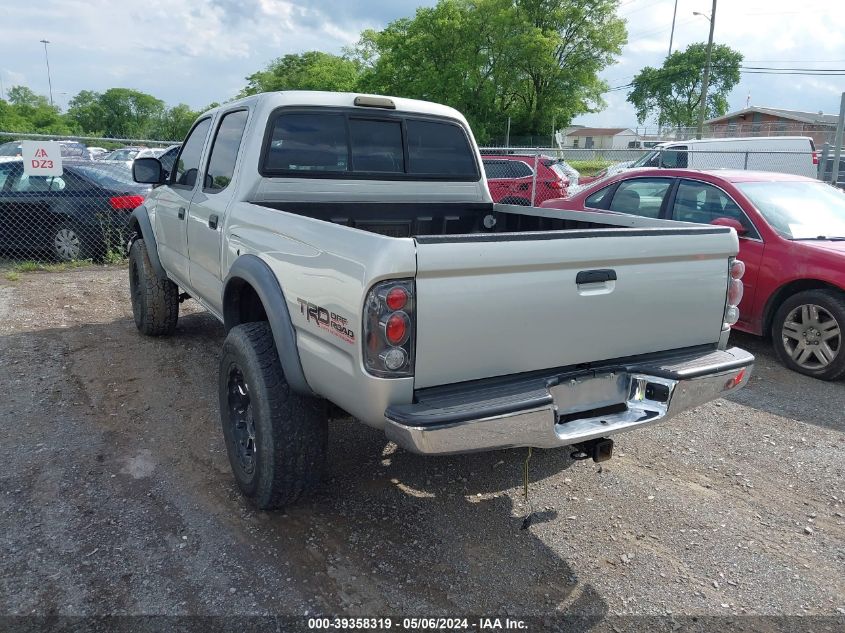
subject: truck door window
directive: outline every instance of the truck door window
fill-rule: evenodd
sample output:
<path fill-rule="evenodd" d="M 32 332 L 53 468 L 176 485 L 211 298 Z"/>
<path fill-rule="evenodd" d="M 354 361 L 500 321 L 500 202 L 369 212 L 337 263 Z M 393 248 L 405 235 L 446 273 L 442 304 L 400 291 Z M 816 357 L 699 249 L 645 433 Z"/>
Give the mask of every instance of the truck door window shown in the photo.
<path fill-rule="evenodd" d="M 661 166 L 668 168 L 684 168 L 688 167 L 687 146 L 674 146 L 662 150 L 660 160 Z"/>
<path fill-rule="evenodd" d="M 640 178 L 622 181 L 617 188 L 610 203 L 609 210 L 652 218 L 658 218 L 664 199 L 670 188 L 672 180 L 667 178 Z"/>
<path fill-rule="evenodd" d="M 352 156 L 352 170 L 359 172 L 396 172 L 401 173 L 405 171 L 401 121 L 386 121 L 349 118 Z"/>
<path fill-rule="evenodd" d="M 208 166 L 205 176 L 205 183 L 204 190 L 210 192 L 222 191 L 228 185 L 232 178 L 238 153 L 248 116 L 248 110 L 240 110 L 224 114 L 212 144 Z"/>
<path fill-rule="evenodd" d="M 176 162 L 174 172 L 172 176 L 172 186 L 192 189 L 196 181 L 202 151 L 210 126 L 211 118 L 206 118 L 196 125 L 183 145 L 182 150 Z"/>

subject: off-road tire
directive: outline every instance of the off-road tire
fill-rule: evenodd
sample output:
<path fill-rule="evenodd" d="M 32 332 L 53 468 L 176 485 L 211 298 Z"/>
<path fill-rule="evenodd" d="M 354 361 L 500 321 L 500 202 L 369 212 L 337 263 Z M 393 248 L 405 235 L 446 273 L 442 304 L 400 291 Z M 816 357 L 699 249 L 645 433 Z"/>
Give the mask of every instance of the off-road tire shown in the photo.
<path fill-rule="evenodd" d="M 219 369 L 219 401 L 221 422 L 231 467 L 239 489 L 252 504 L 262 510 L 276 509 L 292 504 L 313 493 L 318 485 L 325 461 L 328 430 L 327 403 L 321 399 L 302 396 L 293 392 L 286 381 L 270 326 L 266 321 L 241 324 L 231 329 L 224 342 Z"/>
<path fill-rule="evenodd" d="M 845 375 L 845 293 L 829 290 L 810 290 L 797 293 L 784 301 L 777 310 L 773 319 L 771 332 L 774 349 L 781 363 L 790 369 L 803 374 L 824 380 L 833 381 Z M 801 366 L 790 354 L 784 342 L 783 332 L 784 324 L 791 313 L 802 305 L 814 305 L 821 308 L 837 321 L 840 333 L 837 354 L 826 367 L 814 369 Z"/>
<path fill-rule="evenodd" d="M 129 260 L 130 293 L 134 319 L 139 332 L 149 336 L 170 335 L 175 331 L 178 319 L 179 307 L 179 290 L 177 285 L 170 280 L 157 274 L 151 263 L 145 242 L 142 238 L 134 241 L 130 249 Z"/>

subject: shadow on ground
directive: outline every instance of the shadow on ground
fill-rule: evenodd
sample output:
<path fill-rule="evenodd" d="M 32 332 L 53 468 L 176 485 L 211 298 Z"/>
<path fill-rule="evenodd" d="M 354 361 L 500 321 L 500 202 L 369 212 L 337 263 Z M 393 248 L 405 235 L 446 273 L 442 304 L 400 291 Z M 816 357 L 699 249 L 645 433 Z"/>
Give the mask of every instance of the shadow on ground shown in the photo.
<path fill-rule="evenodd" d="M 826 382 L 794 372 L 782 366 L 776 357 L 770 340 L 734 331 L 731 336 L 730 344 L 747 350 L 755 355 L 756 361 L 751 385 L 733 395 L 729 399 L 758 410 L 840 431 L 845 431 L 845 380 Z"/>
<path fill-rule="evenodd" d="M 350 420 L 332 421 L 326 478 L 315 498 L 286 512 L 264 513 L 251 510 L 235 490 L 226 459 L 217 415 L 216 370 L 223 329 L 206 312 L 182 316 L 174 338 L 141 338 L 130 319 L 13 334 L 0 339 L 3 359 L 15 359 L 0 376 L 18 384 L 0 420 L 0 432 L 7 437 L 3 485 L 27 496 L 25 509 L 4 508 L 12 558 L 6 569 L 31 578 L 29 590 L 7 578 L 0 585 L 0 604 L 5 612 L 31 608 L 40 613 L 60 611 L 62 602 L 100 615 L 154 610 L 159 613 L 285 613 L 307 607 L 312 613 L 452 615 L 550 614 L 556 611 L 583 616 L 579 627 L 588 629 L 608 612 L 606 603 L 591 586 L 578 580 L 570 565 L 521 524 L 527 508 L 519 507 L 524 450 L 427 459 L 395 448 L 381 433 Z M 565 451 L 535 451 L 529 466 L 534 482 L 558 475 L 572 464 Z M 560 520 L 551 508 L 535 507 L 534 521 Z M 41 564 L 31 564 L 27 548 L 38 542 Z M 61 585 L 63 577 L 76 584 L 76 594 Z M 24 443 L 40 450 L 13 450 Z M 60 544 L 46 532 L 64 535 Z"/>

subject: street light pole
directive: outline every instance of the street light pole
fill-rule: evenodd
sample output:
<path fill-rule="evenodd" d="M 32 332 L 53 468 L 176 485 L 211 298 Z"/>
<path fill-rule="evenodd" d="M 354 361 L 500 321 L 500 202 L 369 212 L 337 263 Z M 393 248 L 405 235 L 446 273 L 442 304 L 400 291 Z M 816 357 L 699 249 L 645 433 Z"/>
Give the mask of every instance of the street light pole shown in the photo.
<path fill-rule="evenodd" d="M 697 130 L 696 139 L 702 138 L 706 107 L 706 103 L 709 80 L 711 68 L 711 60 L 714 31 L 717 0 L 713 0 L 711 13 L 709 17 L 710 25 L 706 56 L 706 60 L 703 79 Z M 704 15 L 702 14 L 695 13 L 699 15 Z"/>
<path fill-rule="evenodd" d="M 52 108 L 53 102 L 52 87 L 50 71 L 49 63 L 49 59 L 46 45 L 50 43 L 47 39 L 43 39 L 39 41 L 44 45 L 46 66 L 47 66 L 48 81 L 50 96 L 50 104 Z"/>
<path fill-rule="evenodd" d="M 677 8 L 678 0 L 675 0 L 673 16 L 671 29 L 670 34 L 669 51 L 668 49 L 667 58 L 671 55 L 673 45 L 673 41 L 675 26 L 677 12 Z"/>

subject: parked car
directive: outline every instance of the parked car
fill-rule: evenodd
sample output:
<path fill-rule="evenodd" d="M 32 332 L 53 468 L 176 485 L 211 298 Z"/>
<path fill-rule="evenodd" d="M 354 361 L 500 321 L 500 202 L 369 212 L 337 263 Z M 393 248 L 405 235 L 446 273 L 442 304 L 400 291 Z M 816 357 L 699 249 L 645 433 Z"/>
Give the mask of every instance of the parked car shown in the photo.
<path fill-rule="evenodd" d="M 703 169 L 731 169 L 754 170 L 800 175 L 812 178 L 817 177 L 819 157 L 812 137 L 788 136 L 766 137 L 710 138 L 662 143 L 632 163 L 631 168 L 650 167 Z"/>
<path fill-rule="evenodd" d="M 31 252 L 49 254 L 60 260 L 97 258 L 105 254 L 109 249 L 122 247 L 128 239 L 127 231 L 128 219 L 132 210 L 141 204 L 151 187 L 134 183 L 129 170 L 121 164 L 111 165 L 88 161 L 71 162 L 63 165 L 63 175 L 54 177 L 25 175 L 22 163 L 19 159 L 0 162 L 0 253 Z"/>
<path fill-rule="evenodd" d="M 0 144 L 0 157 L 20 157 L 22 153 L 22 141 L 12 141 Z"/>
<path fill-rule="evenodd" d="M 494 202 L 527 206 L 536 205 L 545 200 L 565 195 L 570 180 L 562 166 L 558 166 L 555 160 L 547 157 L 537 157 L 536 162 L 534 156 L 510 154 L 498 155 L 484 154 L 482 159 L 489 189 Z M 534 164 L 537 168 L 536 180 L 534 173 Z M 532 190 L 536 184 L 536 192 L 532 195 Z"/>
<path fill-rule="evenodd" d="M 86 145 L 80 142 L 74 141 L 59 141 L 61 157 L 64 158 L 78 160 L 76 159 L 87 160 L 89 156 L 88 153 L 88 149 Z"/>
<path fill-rule="evenodd" d="M 124 162 L 130 165 L 139 152 L 148 148 L 138 147 L 124 147 L 110 152 L 99 158 L 99 160 L 107 162 Z"/>
<path fill-rule="evenodd" d="M 733 328 L 756 335 L 771 337 L 778 356 L 786 366 L 796 371 L 825 380 L 832 380 L 845 375 L 845 193 L 817 180 L 794 175 L 765 172 L 637 169 L 628 171 L 591 186 L 569 198 L 547 201 L 540 206 L 548 208 L 587 211 L 608 211 L 654 218 L 733 227 L 739 236 L 739 259 L 745 263 L 744 295 L 739 306 L 739 319 Z"/>
<path fill-rule="evenodd" d="M 202 113 L 191 129 L 168 179 L 158 158 L 138 158 L 132 168 L 137 179 L 155 186 L 146 202 L 132 213 L 128 286 L 136 327 L 146 335 L 174 334 L 184 293 L 196 299 L 223 323 L 226 332 L 217 381 L 223 435 L 237 486 L 255 505 L 265 509 L 293 503 L 316 487 L 326 455 L 328 404 L 379 430 L 402 448 L 428 455 L 528 446 L 549 448 L 576 445 L 581 454 L 601 461 L 611 456 L 611 435 L 652 424 L 744 386 L 750 375 L 754 357 L 726 344 L 741 289 L 736 234 L 728 227 L 698 227 L 619 215 L 554 212 L 494 203 L 481 167 L 481 157 L 465 118 L 453 108 L 417 100 L 313 90 L 256 94 Z"/>
<path fill-rule="evenodd" d="M 96 160 L 108 153 L 107 149 L 100 147 L 95 147 L 89 146 L 87 149 L 87 158 L 90 160 Z"/>

